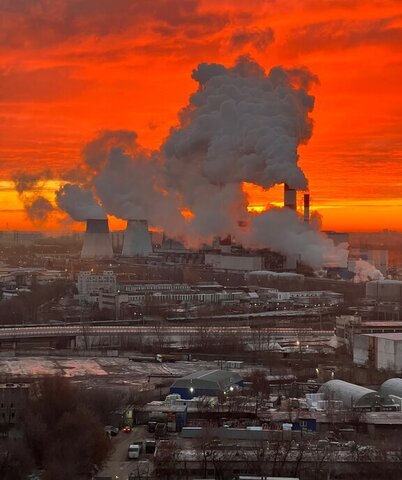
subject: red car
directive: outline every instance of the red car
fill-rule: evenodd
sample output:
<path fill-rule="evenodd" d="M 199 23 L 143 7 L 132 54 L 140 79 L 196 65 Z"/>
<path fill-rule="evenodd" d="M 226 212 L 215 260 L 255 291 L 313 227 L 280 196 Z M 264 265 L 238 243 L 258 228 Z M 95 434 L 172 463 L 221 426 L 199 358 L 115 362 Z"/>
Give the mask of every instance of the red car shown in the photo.
<path fill-rule="evenodd" d="M 130 433 L 132 430 L 133 429 L 129 426 L 124 426 L 122 429 L 123 432 L 126 433 Z"/>

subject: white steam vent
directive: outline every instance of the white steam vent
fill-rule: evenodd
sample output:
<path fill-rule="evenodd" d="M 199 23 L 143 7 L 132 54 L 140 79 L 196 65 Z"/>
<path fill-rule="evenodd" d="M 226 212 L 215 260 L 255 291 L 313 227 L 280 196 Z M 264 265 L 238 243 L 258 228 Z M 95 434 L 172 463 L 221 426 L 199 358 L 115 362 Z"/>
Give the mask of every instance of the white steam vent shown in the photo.
<path fill-rule="evenodd" d="M 87 226 L 80 258 L 112 258 L 113 254 L 112 243 L 107 219 L 87 219 Z"/>
<path fill-rule="evenodd" d="M 128 257 L 139 256 L 147 256 L 153 252 L 152 246 L 151 235 L 148 229 L 148 224 L 147 220 L 128 220 L 126 229 L 124 235 L 124 239 L 122 252 L 122 256 Z"/>

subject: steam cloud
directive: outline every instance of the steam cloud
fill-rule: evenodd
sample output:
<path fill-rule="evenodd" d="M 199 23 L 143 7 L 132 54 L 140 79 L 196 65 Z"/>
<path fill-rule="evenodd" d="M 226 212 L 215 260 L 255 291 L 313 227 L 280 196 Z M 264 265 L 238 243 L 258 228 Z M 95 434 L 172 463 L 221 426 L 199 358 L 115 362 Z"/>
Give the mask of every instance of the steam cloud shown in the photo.
<path fill-rule="evenodd" d="M 354 269 L 355 276 L 353 280 L 355 283 L 366 282 L 372 280 L 380 280 L 384 279 L 383 274 L 375 267 L 368 262 L 360 259 L 355 262 Z"/>
<path fill-rule="evenodd" d="M 94 197 L 91 190 L 84 189 L 77 185 L 73 184 L 65 184 L 56 192 L 56 201 L 59 207 L 60 208 L 65 211 L 76 221 L 84 221 L 87 219 L 102 219 L 106 218 L 106 212 L 97 202 Z"/>
<path fill-rule="evenodd" d="M 147 218 L 151 224 L 161 227 L 171 236 L 183 235 L 192 243 L 209 239 L 213 235 L 224 235 L 230 232 L 249 246 L 270 247 L 285 254 L 299 254 L 304 262 L 316 268 L 327 261 L 345 264 L 347 253 L 344 247 L 334 247 L 333 242 L 320 234 L 317 226 L 304 224 L 296 213 L 285 209 L 274 209 L 258 215 L 249 215 L 241 182 L 251 182 L 268 189 L 276 184 L 285 183 L 294 188 L 303 189 L 307 188 L 307 180 L 298 163 L 298 146 L 308 141 L 312 133 L 312 120 L 309 115 L 314 106 L 314 97 L 309 94 L 310 86 L 318 80 L 306 69 L 287 69 L 275 66 L 267 75 L 260 66 L 247 56 L 242 56 L 231 69 L 219 64 L 200 64 L 191 77 L 198 82 L 198 90 L 190 96 L 189 103 L 179 114 L 179 125 L 173 129 L 159 151 L 149 151 L 138 145 L 136 133 L 124 130 L 105 131 L 84 148 L 82 166 L 70 178 L 76 179 L 79 184 L 65 184 L 57 194 L 57 204 L 76 220 L 104 217 L 105 211 L 123 219 Z M 191 210 L 193 216 L 186 220 L 180 212 L 185 208 Z M 247 227 L 239 228 L 239 220 Z"/>

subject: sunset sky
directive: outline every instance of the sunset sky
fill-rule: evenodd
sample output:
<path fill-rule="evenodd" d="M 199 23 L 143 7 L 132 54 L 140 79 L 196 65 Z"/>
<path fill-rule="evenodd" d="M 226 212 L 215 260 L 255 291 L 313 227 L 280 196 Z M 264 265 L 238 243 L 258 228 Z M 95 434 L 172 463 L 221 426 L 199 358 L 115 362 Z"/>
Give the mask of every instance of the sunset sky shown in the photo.
<path fill-rule="evenodd" d="M 313 207 L 322 215 L 324 229 L 353 230 L 402 229 L 402 5 L 400 0 L 112 0 L 0 0 L 0 211 L 0 229 L 63 229 L 55 214 L 46 224 L 34 224 L 26 219 L 22 203 L 11 180 L 16 171 L 39 171 L 50 168 L 53 176 L 38 186 L 50 199 L 64 171 L 79 164 L 82 147 L 102 130 L 124 129 L 137 131 L 140 144 L 150 148 L 157 148 L 177 121 L 177 114 L 188 102 L 188 97 L 197 87 L 190 74 L 200 62 L 216 62 L 231 66 L 239 55 L 249 54 L 268 71 L 272 66 L 282 65 L 286 67 L 305 66 L 318 77 L 319 82 L 313 89 L 315 100 L 313 137 L 299 151 L 301 165 L 308 178 Z M 250 205 L 261 206 L 282 200 L 279 189 L 267 193 L 249 184 L 246 188 Z"/>

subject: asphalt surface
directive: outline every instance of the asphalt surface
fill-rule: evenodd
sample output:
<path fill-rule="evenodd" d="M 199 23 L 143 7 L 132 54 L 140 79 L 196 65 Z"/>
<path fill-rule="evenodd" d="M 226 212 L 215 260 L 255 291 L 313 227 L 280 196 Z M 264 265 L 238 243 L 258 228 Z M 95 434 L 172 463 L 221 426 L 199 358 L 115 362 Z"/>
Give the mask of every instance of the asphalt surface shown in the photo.
<path fill-rule="evenodd" d="M 129 444 L 141 441 L 147 438 L 153 438 L 153 434 L 148 433 L 147 428 L 143 426 L 135 426 L 131 433 L 125 433 L 121 431 L 116 437 L 112 437 L 112 442 L 114 450 L 109 460 L 102 470 L 94 477 L 109 477 L 114 480 L 128 480 L 129 476 L 132 471 L 135 475 L 134 480 L 145 480 L 151 476 L 153 467 L 152 460 L 153 456 L 142 451 L 139 459 L 128 459 L 127 452 Z"/>

